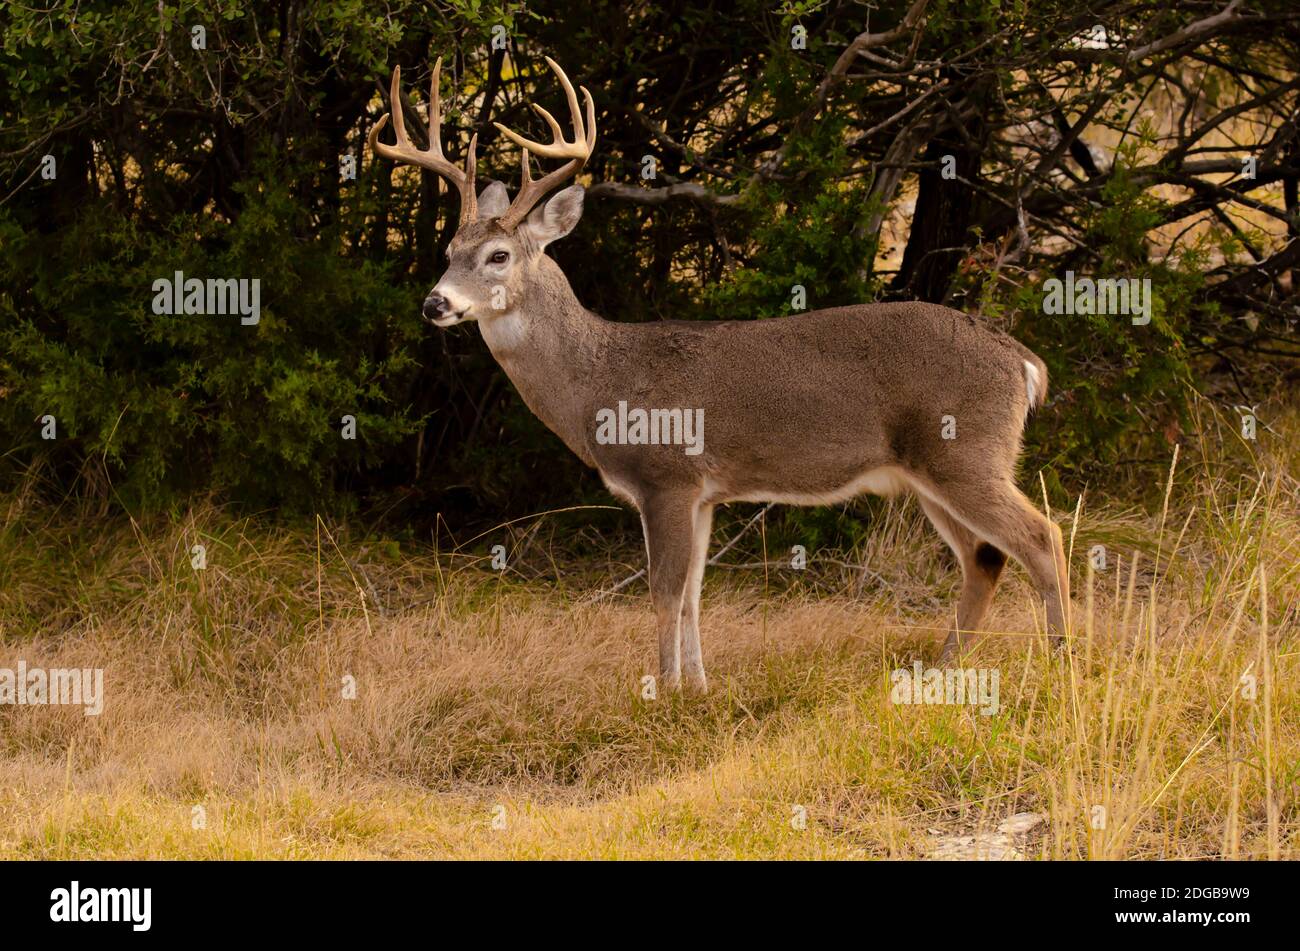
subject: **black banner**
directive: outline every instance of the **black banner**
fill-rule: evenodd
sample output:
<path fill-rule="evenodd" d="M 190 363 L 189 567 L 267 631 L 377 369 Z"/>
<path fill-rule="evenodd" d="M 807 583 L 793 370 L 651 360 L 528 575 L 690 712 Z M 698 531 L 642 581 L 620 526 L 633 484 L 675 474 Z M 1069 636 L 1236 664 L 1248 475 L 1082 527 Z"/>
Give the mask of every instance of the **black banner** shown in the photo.
<path fill-rule="evenodd" d="M 0 865 L 0 899 L 6 939 L 33 933 L 89 936 L 110 933 L 127 941 L 164 937 L 324 937 L 369 936 L 422 922 L 434 928 L 489 925 L 552 940 L 563 934 L 656 934 L 698 919 L 725 921 L 729 933 L 780 924 L 842 927 L 849 918 L 868 935 L 886 918 L 927 940 L 985 940 L 993 929 L 1044 925 L 1072 936 L 1133 933 L 1181 941 L 1198 934 L 1233 940 L 1260 926 L 1277 928 L 1287 918 L 1280 907 L 1293 893 L 1293 869 L 1284 863 L 1182 863 L 892 862 L 827 864 L 761 863 L 559 863 L 544 868 L 535 863 L 339 862 L 303 863 L 237 862 L 190 863 L 58 862 Z"/>

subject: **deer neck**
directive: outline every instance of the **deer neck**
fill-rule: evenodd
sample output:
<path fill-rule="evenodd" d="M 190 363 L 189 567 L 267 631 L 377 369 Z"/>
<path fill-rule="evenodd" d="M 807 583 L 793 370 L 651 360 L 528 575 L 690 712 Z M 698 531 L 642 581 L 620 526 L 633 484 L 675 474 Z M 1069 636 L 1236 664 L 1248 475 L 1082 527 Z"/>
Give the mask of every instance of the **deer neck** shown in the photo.
<path fill-rule="evenodd" d="M 612 325 L 581 305 L 558 266 L 548 256 L 538 260 L 536 280 L 529 285 L 526 305 L 478 322 L 485 342 L 532 412 L 567 443 L 573 451 L 585 458 L 584 441 L 586 404 L 583 396 L 598 375 L 598 366 L 606 350 L 606 339 Z"/>

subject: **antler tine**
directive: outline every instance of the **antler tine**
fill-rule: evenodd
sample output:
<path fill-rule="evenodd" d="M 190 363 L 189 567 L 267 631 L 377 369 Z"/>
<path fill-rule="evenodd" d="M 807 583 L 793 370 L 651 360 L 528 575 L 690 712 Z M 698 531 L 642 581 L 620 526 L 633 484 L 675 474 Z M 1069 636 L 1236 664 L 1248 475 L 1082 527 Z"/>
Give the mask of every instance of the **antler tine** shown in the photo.
<path fill-rule="evenodd" d="M 401 96 L 400 64 L 395 66 L 390 83 L 390 107 L 398 148 L 411 150 L 409 138 L 406 131 Z"/>
<path fill-rule="evenodd" d="M 587 135 L 577 95 L 567 76 L 553 59 L 545 57 L 547 63 L 556 74 L 565 92 L 575 133 L 574 142 L 566 141 L 559 124 L 547 110 L 535 103 L 531 106 L 547 123 L 553 133 L 553 142 L 548 145 L 528 139 L 498 123 L 497 128 L 508 138 L 517 145 L 528 150 L 539 157 L 562 158 L 586 157 L 590 150 L 586 146 Z M 583 86 L 582 91 L 589 105 L 588 117 L 594 116 L 594 108 L 589 91 Z M 594 121 L 589 123 L 594 127 Z"/>
<path fill-rule="evenodd" d="M 476 134 L 471 138 L 463 170 L 448 160 L 443 152 L 440 133 L 441 111 L 439 90 L 441 62 L 441 57 L 435 63 L 431 83 L 428 120 L 429 128 L 429 149 L 421 151 L 413 147 L 407 134 L 401 102 L 400 65 L 395 66 L 390 85 L 390 107 L 396 141 L 395 147 L 378 142 L 378 136 L 386 124 L 390 113 L 385 113 L 370 131 L 368 141 L 370 148 L 381 156 L 400 163 L 415 165 L 433 171 L 455 185 L 461 196 L 460 224 L 471 222 L 477 218 L 477 197 L 474 191 L 476 164 Z"/>
<path fill-rule="evenodd" d="M 462 197 L 462 211 L 460 221 L 461 225 L 477 219 L 477 196 L 475 190 L 477 133 L 473 133 L 471 137 L 466 154 L 464 182 L 460 188 Z"/>
<path fill-rule="evenodd" d="M 567 141 L 559 124 L 549 112 L 537 104 L 532 106 L 549 126 L 553 136 L 552 144 L 542 144 L 526 138 L 498 123 L 494 123 L 500 132 L 521 148 L 521 183 L 519 191 L 500 223 L 507 230 L 513 230 L 541 197 L 560 182 L 577 174 L 593 152 L 596 136 L 594 101 L 586 87 L 580 87 L 585 101 L 586 122 L 576 93 L 567 76 L 553 59 L 545 57 L 547 63 L 559 79 L 567 97 L 574 134 L 573 141 Z M 530 153 L 540 158 L 563 158 L 571 160 L 539 180 L 532 180 L 529 163 Z"/>

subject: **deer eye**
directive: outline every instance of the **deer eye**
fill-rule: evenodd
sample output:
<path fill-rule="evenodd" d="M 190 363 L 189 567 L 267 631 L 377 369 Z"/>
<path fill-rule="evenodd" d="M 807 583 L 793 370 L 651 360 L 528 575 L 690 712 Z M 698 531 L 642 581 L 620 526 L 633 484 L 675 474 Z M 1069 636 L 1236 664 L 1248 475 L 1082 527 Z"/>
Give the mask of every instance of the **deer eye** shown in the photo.
<path fill-rule="evenodd" d="M 503 250 L 498 250 L 489 256 L 488 263 L 497 264 L 503 264 L 509 259 L 509 253 Z"/>

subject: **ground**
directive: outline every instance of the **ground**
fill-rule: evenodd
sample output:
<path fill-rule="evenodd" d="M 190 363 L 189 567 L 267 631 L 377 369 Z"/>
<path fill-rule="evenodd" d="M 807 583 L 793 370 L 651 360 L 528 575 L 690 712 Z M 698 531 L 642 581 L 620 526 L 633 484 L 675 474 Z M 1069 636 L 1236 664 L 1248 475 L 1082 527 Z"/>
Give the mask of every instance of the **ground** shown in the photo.
<path fill-rule="evenodd" d="M 1145 509 L 1087 502 L 1076 512 L 1052 512 L 1068 535 L 1074 588 L 1071 649 L 1052 653 L 1023 572 L 1013 564 L 968 667 L 999 671 L 999 711 L 990 715 L 966 705 L 904 705 L 890 697 L 893 670 L 935 663 L 959 579 L 952 561 L 911 502 L 889 506 L 866 542 L 851 552 L 811 551 L 803 572 L 771 553 L 763 567 L 709 570 L 702 627 L 712 690 L 706 698 L 646 695 L 655 655 L 654 623 L 642 581 L 600 598 L 621 574 L 549 563 L 549 552 L 513 545 L 511 558 L 550 566 L 536 577 L 490 567 L 491 534 L 450 553 L 379 539 L 347 540 L 336 529 L 275 526 L 206 505 L 145 520 L 58 512 L 22 493 L 7 498 L 0 544 L 0 667 L 103 667 L 106 705 L 98 717 L 74 707 L 0 706 L 0 858 L 556 858 L 918 858 L 951 854 L 954 842 L 1024 823 L 1011 854 L 1032 858 L 1300 858 L 1300 707 L 1297 596 L 1300 591 L 1300 488 L 1289 465 L 1257 458 L 1249 469 L 1217 469 L 1186 456 L 1162 501 Z M 205 545 L 206 569 L 193 568 L 193 544 Z M 624 575 L 640 567 L 630 546 Z"/>

